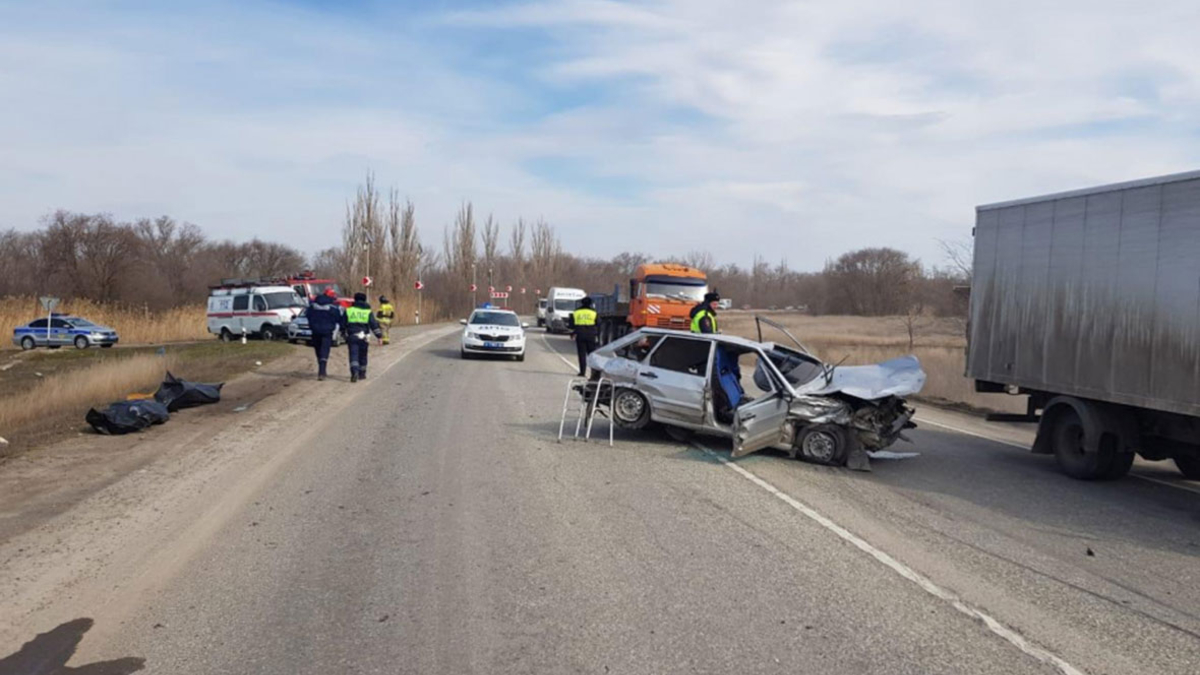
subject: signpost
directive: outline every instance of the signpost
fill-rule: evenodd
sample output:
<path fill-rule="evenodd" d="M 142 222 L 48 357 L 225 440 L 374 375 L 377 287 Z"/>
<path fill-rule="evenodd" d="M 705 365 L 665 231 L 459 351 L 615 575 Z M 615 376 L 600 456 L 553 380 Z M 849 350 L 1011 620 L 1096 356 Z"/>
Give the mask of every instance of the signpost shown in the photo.
<path fill-rule="evenodd" d="M 373 279 L 369 276 L 364 276 L 362 279 L 362 285 L 365 287 L 369 287 L 373 284 Z"/>
<path fill-rule="evenodd" d="M 422 290 L 423 292 L 424 284 L 419 278 L 414 285 L 415 290 L 417 291 L 418 301 L 417 309 L 415 313 L 415 322 L 418 326 L 420 323 L 420 318 L 423 296 Z"/>
<path fill-rule="evenodd" d="M 59 305 L 60 299 L 55 297 L 47 296 L 43 296 L 39 298 L 41 306 L 47 311 L 46 336 L 47 345 L 50 343 L 50 334 L 53 310 Z"/>

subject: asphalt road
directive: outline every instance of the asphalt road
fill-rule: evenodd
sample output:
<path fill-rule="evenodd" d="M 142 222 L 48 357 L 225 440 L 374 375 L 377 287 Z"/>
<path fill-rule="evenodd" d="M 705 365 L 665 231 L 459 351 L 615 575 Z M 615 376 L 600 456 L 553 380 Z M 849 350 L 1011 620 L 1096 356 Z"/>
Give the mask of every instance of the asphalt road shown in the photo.
<path fill-rule="evenodd" d="M 617 432 L 617 444 L 554 442 L 564 387 L 572 371 L 559 355 L 573 351 L 568 339 L 533 332 L 526 362 L 459 360 L 456 336 L 441 337 L 366 382 L 352 406 L 313 420 L 304 446 L 259 480 L 251 495 L 192 537 L 169 578 L 130 598 L 117 617 L 94 599 L 76 613 L 110 625 L 85 640 L 72 666 L 105 659 L 142 658 L 147 673 L 777 673 L 1200 673 L 1200 494 L 1139 479 L 1092 485 L 1065 478 L 1045 459 L 1004 444 L 932 428 L 916 429 L 907 460 L 877 460 L 870 475 L 814 466 L 766 452 L 729 464 L 725 440 L 705 439 L 690 447 L 656 432 Z"/>

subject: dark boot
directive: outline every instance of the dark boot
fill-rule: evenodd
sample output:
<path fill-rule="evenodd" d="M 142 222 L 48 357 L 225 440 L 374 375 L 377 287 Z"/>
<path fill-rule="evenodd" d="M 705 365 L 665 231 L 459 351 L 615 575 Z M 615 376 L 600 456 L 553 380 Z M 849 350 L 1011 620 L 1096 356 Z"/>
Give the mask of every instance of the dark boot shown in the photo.
<path fill-rule="evenodd" d="M 326 374 L 322 373 L 319 373 L 317 377 L 318 381 L 324 381 L 326 378 Z"/>
<path fill-rule="evenodd" d="M 357 371 L 353 371 L 351 374 L 350 378 L 350 382 L 354 383 L 358 382 L 359 378 Z"/>
<path fill-rule="evenodd" d="M 359 379 L 364 381 L 367 377 L 367 373 L 365 369 L 362 369 L 359 373 Z"/>

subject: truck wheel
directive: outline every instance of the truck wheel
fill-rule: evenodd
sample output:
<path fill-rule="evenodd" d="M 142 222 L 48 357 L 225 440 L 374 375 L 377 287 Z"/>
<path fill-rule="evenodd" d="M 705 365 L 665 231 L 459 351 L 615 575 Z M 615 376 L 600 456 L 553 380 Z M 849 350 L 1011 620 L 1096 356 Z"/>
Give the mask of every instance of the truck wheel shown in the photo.
<path fill-rule="evenodd" d="M 74 344 L 75 348 L 81 350 L 86 349 L 89 345 L 88 341 L 85 337 L 81 336 L 77 336 L 74 340 Z"/>
<path fill-rule="evenodd" d="M 271 341 L 275 340 L 277 336 L 275 332 L 274 327 L 269 324 L 264 324 L 261 329 L 260 334 L 261 338 L 266 341 Z"/>
<path fill-rule="evenodd" d="M 220 341 L 228 343 L 233 341 L 233 334 L 226 328 L 222 328 L 219 337 Z"/>
<path fill-rule="evenodd" d="M 650 422 L 650 407 L 645 397 L 635 390 L 627 388 L 618 388 L 614 395 L 611 404 L 614 421 L 618 427 L 626 429 L 642 429 Z"/>
<path fill-rule="evenodd" d="M 1110 480 L 1118 478 L 1126 474 L 1132 464 L 1133 454 L 1117 452 L 1115 439 L 1109 442 L 1100 442 L 1097 452 L 1087 452 L 1085 448 L 1086 434 L 1083 422 L 1077 412 L 1072 408 L 1067 407 L 1060 411 L 1055 419 L 1051 437 L 1053 450 L 1059 469 L 1071 477 L 1083 480 Z"/>
<path fill-rule="evenodd" d="M 37 346 L 33 338 L 27 336 L 22 339 L 20 343 L 21 348 L 26 351 L 34 349 Z"/>
<path fill-rule="evenodd" d="M 846 430 L 839 426 L 828 424 L 819 424 L 805 427 L 798 433 L 794 446 L 801 458 L 812 463 L 834 466 L 841 466 L 845 464 L 849 447 L 849 440 Z"/>
<path fill-rule="evenodd" d="M 1173 458 L 1177 467 L 1184 476 L 1191 480 L 1200 480 L 1200 456 L 1178 456 Z"/>

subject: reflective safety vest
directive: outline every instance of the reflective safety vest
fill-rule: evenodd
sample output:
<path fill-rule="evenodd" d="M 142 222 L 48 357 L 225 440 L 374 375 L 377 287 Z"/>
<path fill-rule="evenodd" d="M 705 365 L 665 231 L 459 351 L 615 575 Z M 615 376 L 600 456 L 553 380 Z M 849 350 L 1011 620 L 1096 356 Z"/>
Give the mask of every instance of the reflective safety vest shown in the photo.
<path fill-rule="evenodd" d="M 573 322 L 576 327 L 596 326 L 598 313 L 595 310 L 587 308 L 581 308 L 573 311 Z"/>
<path fill-rule="evenodd" d="M 391 323 L 395 316 L 394 306 L 390 303 L 385 303 L 380 306 L 378 313 L 377 311 L 377 316 L 380 321 L 384 323 Z"/>
<path fill-rule="evenodd" d="M 701 322 L 703 318 L 708 317 L 711 319 L 711 326 L 713 334 L 717 332 L 717 319 L 716 314 L 709 309 L 705 308 L 695 314 L 692 320 L 690 330 L 694 333 L 702 333 Z"/>
<path fill-rule="evenodd" d="M 356 306 L 352 306 L 346 309 L 347 323 L 354 324 L 369 324 L 370 320 L 371 312 L 370 308 L 361 308 Z"/>

